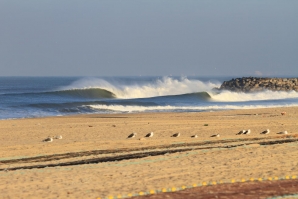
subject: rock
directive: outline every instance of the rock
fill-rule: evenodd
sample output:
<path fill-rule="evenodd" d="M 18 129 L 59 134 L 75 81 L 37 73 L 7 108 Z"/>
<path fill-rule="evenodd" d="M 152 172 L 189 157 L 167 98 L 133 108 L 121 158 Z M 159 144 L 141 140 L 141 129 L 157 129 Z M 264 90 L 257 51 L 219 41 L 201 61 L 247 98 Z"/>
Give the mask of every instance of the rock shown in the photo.
<path fill-rule="evenodd" d="M 224 81 L 218 90 L 228 90 L 236 92 L 255 92 L 264 90 L 279 91 L 298 91 L 298 78 L 266 78 L 246 77 L 241 77 L 243 78 L 238 78 L 227 81 Z"/>

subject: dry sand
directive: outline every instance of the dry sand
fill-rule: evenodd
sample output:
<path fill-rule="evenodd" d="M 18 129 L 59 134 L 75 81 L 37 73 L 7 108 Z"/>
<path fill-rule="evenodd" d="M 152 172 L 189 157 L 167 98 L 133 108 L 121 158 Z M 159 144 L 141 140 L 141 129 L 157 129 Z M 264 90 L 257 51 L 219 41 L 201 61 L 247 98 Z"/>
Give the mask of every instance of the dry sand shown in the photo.
<path fill-rule="evenodd" d="M 195 113 L 158 113 L 91 115 L 27 119 L 7 120 L 0 121 L 0 192 L 0 198 L 104 198 L 112 195 L 114 196 L 173 187 L 186 186 L 196 183 L 235 179 L 264 178 L 277 176 L 298 175 L 298 106 L 289 108 L 277 108 Z M 50 143 L 42 142 L 47 136 L 63 135 L 63 139 L 54 141 Z M 235 135 L 242 129 L 251 129 L 251 135 Z M 154 137 L 141 139 L 150 131 L 154 132 Z M 126 137 L 133 132 L 137 132 L 137 137 L 130 139 Z M 267 136 L 259 133 L 269 128 L 271 132 Z M 276 133 L 287 130 L 289 135 L 280 135 Z M 177 138 L 169 136 L 179 132 L 181 136 Z M 210 136 L 217 133 L 221 134 L 219 138 Z M 198 138 L 190 138 L 197 133 Z M 286 116 L 280 113 L 286 111 Z"/>

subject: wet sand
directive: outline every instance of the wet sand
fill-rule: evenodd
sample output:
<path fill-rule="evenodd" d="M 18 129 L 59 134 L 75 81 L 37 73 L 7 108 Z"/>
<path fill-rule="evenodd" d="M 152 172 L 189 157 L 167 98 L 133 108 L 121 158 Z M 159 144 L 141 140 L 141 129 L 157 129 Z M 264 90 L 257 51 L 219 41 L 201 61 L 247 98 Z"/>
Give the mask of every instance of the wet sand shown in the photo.
<path fill-rule="evenodd" d="M 131 193 L 147 192 L 164 188 L 187 186 L 204 182 L 223 181 L 233 179 L 265 178 L 277 176 L 298 175 L 298 107 L 277 108 L 194 113 L 152 113 L 130 114 L 88 115 L 28 119 L 6 120 L 0 121 L 0 182 L 1 198 L 104 198 L 110 196 L 126 196 Z M 63 139 L 48 143 L 41 141 L 49 136 L 63 135 Z M 242 129 L 251 129 L 251 135 L 235 135 Z M 127 136 L 134 132 L 138 133 L 136 137 L 127 140 Z M 270 129 L 270 134 L 266 135 L 259 134 L 266 129 Z M 154 132 L 154 136 L 150 138 L 143 137 L 150 132 Z M 277 133 L 287 130 L 289 135 L 278 135 Z M 175 133 L 181 132 L 181 137 L 170 137 Z M 220 134 L 220 137 L 209 137 L 214 134 Z M 190 138 L 196 134 L 199 138 Z"/>

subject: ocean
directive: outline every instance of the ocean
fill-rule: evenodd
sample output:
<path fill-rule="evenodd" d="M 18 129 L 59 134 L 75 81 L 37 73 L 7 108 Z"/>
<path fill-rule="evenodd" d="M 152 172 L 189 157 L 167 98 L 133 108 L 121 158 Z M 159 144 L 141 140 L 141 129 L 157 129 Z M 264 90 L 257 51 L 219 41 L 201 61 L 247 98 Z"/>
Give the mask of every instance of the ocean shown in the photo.
<path fill-rule="evenodd" d="M 192 112 L 215 111 L 238 109 L 245 109 L 290 106 L 298 106 L 298 92 L 293 91 L 287 92 L 279 92 L 267 91 L 252 93 L 239 93 L 228 91 L 217 91 L 212 88 L 219 87 L 223 81 L 232 79 L 232 77 L 159 77 L 144 77 L 139 77 L 0 77 L 0 119 L 28 118 L 52 116 L 59 116 L 75 114 L 83 114 L 100 113 L 104 114 L 125 113 L 154 112 Z"/>

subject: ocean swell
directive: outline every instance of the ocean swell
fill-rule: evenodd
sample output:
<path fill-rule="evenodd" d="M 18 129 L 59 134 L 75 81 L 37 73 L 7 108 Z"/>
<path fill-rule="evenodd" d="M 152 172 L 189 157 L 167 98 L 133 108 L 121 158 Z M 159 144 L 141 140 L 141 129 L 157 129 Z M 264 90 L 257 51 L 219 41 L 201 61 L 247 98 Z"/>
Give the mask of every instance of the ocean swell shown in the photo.
<path fill-rule="evenodd" d="M 115 113 L 122 113 L 143 112 L 181 112 L 190 111 L 188 112 L 209 111 L 229 110 L 236 109 L 254 109 L 261 108 L 282 107 L 286 107 L 297 106 L 298 104 L 298 103 L 292 103 L 294 104 L 273 105 L 275 104 L 269 105 L 241 105 L 223 105 L 191 106 L 173 106 L 169 105 L 163 106 L 135 106 L 113 105 L 88 105 L 91 109 L 95 110 L 100 113 L 108 112 Z"/>

